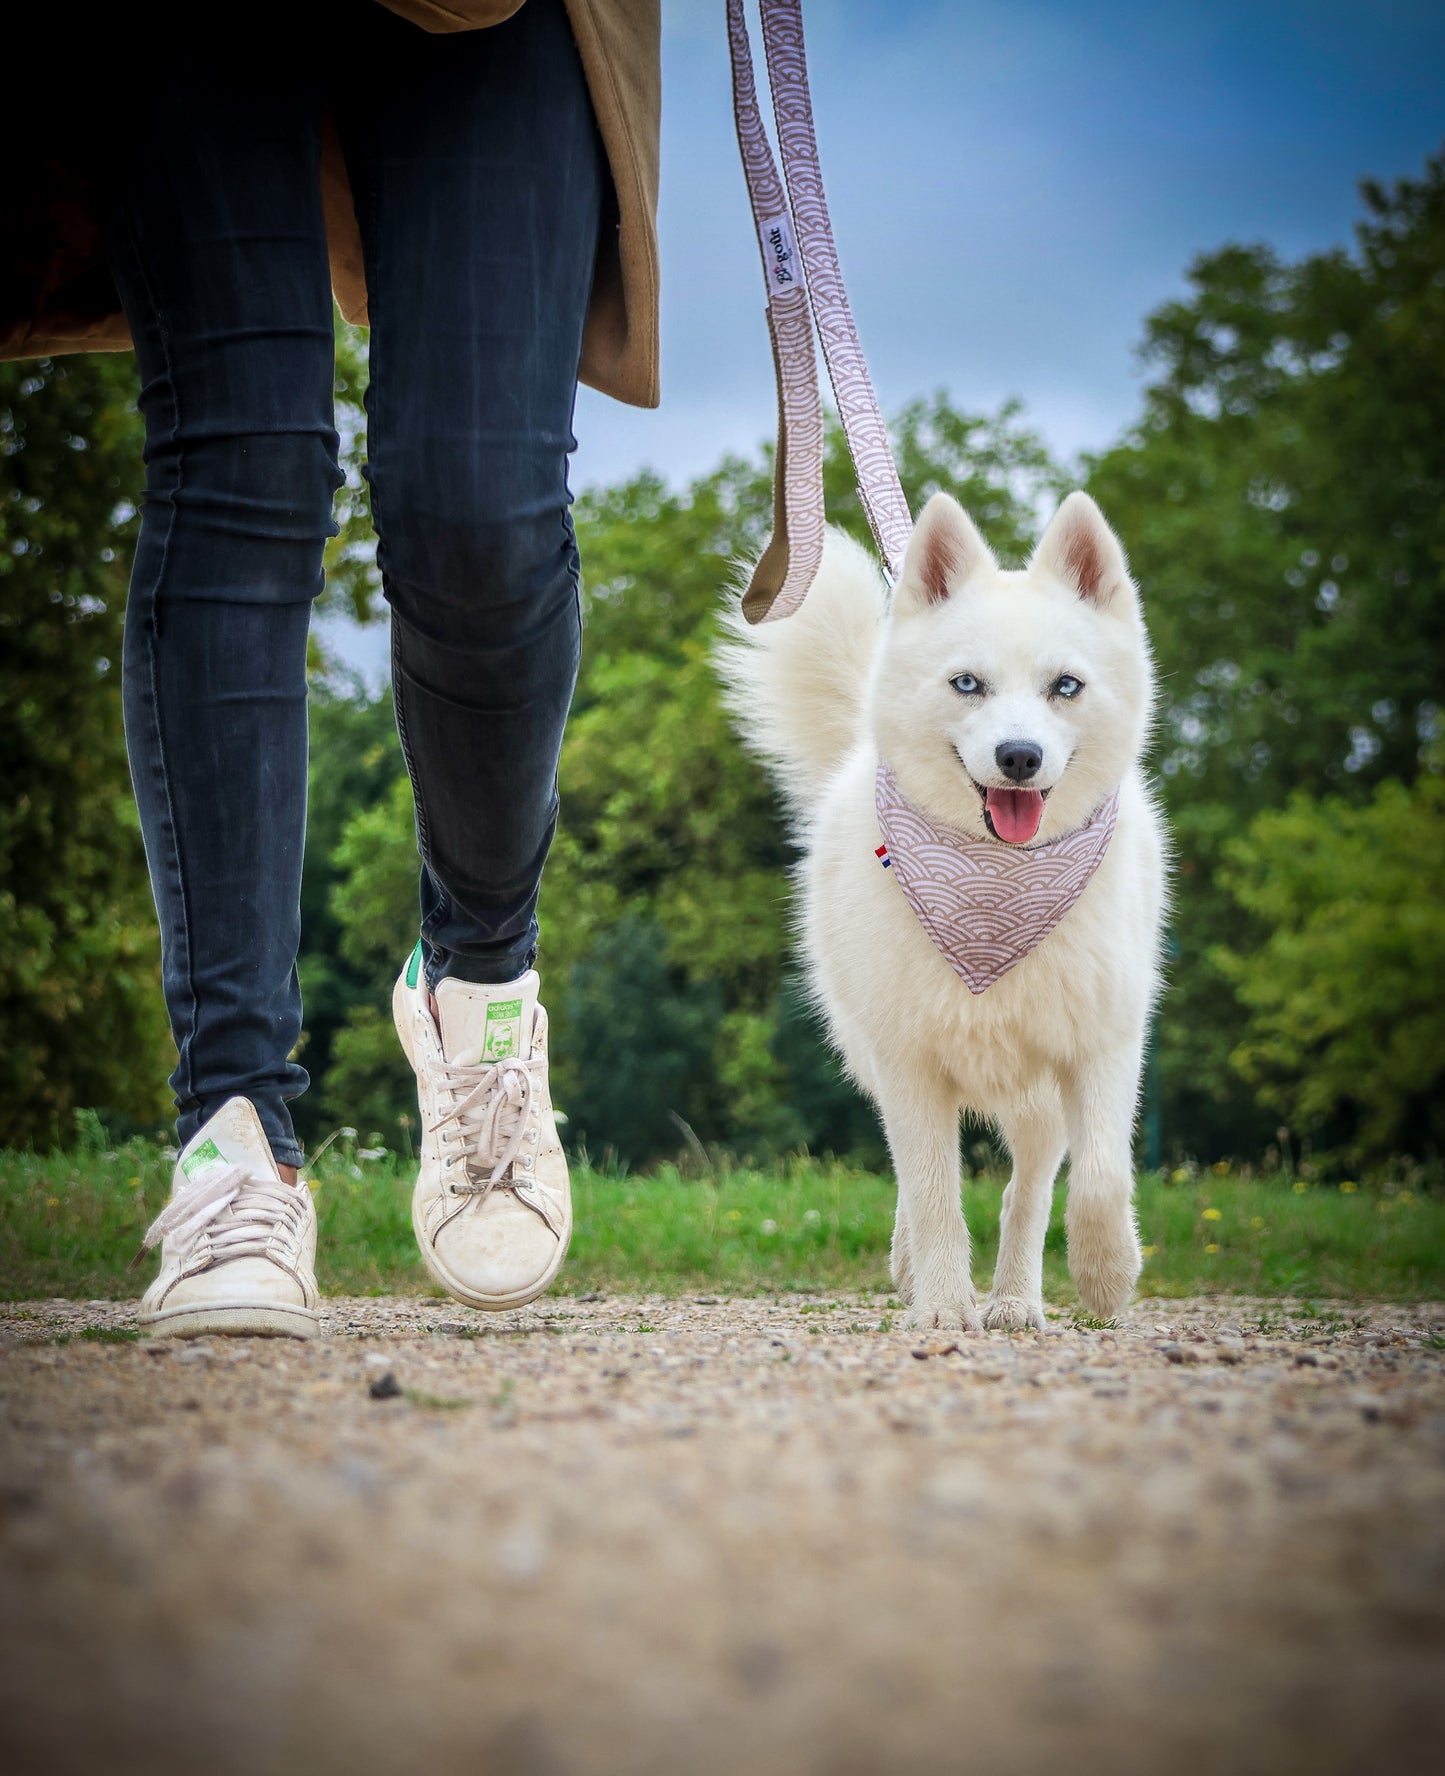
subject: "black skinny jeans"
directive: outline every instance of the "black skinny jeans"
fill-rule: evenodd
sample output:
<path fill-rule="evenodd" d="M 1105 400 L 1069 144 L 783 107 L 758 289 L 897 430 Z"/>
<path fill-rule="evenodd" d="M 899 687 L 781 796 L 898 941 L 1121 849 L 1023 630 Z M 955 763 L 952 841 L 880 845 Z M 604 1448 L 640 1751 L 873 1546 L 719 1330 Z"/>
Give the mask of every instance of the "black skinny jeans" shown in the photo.
<path fill-rule="evenodd" d="M 319 176 L 322 112 L 329 103 L 344 147 L 364 248 L 371 323 L 368 468 L 385 595 L 391 607 L 397 722 L 415 794 L 421 869 L 421 928 L 428 979 L 512 980 L 533 963 L 539 876 L 555 828 L 557 760 L 579 658 L 578 569 L 566 474 L 582 334 L 607 174 L 586 85 L 560 0 L 530 0 L 502 26 L 431 36 L 373 4 L 331 8 L 324 34 L 303 5 L 219 55 L 209 27 L 148 57 L 135 89 L 107 222 L 110 255 L 138 352 L 148 480 L 127 616 L 124 669 L 127 740 L 163 940 L 164 988 L 180 1059 L 172 1080 L 183 1142 L 233 1093 L 253 1101 L 280 1162 L 301 1160 L 286 1105 L 309 1081 L 291 1056 L 302 1027 L 297 959 L 307 771 L 306 644 L 338 476 L 334 423 L 332 305 Z"/>

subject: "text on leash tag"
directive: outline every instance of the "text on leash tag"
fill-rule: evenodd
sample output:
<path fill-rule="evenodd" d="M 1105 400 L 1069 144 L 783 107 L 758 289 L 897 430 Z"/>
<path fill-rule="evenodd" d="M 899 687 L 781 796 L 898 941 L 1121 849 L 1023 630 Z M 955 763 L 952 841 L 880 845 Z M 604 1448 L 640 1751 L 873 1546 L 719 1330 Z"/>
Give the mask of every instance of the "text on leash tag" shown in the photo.
<path fill-rule="evenodd" d="M 770 290 L 779 291 L 801 286 L 797 248 L 790 217 L 785 211 L 760 222 L 759 235 Z"/>

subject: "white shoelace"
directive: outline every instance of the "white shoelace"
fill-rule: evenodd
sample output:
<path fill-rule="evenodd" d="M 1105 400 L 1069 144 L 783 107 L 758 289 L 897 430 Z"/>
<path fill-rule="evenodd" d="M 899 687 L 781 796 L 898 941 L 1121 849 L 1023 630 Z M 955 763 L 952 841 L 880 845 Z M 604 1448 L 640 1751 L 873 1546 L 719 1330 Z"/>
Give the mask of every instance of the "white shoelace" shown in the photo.
<path fill-rule="evenodd" d="M 301 1234 L 307 1198 L 304 1185 L 291 1185 L 257 1173 L 242 1165 L 231 1165 L 184 1185 L 155 1219 L 144 1238 L 138 1258 L 164 1240 L 170 1244 L 167 1256 L 184 1268 L 207 1270 L 228 1259 L 255 1256 L 277 1259 L 293 1270 L 299 1261 Z"/>
<path fill-rule="evenodd" d="M 447 1186 L 456 1194 L 474 1196 L 484 1201 L 494 1189 L 508 1190 L 541 1217 L 555 1234 L 558 1230 L 554 1212 L 531 1169 L 536 1157 L 523 1151 L 539 1141 L 533 1114 L 534 1078 L 531 1065 L 514 1057 L 487 1066 L 465 1065 L 439 1060 L 435 1065 L 451 1102 L 432 1125 L 448 1155 L 447 1165 L 460 1156 L 464 1178 Z"/>

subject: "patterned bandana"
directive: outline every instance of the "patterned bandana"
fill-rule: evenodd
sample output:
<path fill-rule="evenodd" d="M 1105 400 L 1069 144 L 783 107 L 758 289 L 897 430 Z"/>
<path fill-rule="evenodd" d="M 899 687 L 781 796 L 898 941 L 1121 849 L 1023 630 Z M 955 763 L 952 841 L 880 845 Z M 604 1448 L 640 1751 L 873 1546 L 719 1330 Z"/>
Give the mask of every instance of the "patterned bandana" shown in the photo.
<path fill-rule="evenodd" d="M 883 843 L 877 854 L 884 866 L 891 868 L 912 908 L 934 944 L 975 995 L 981 994 L 1041 942 L 1077 901 L 1105 855 L 1116 825 L 1119 796 L 1117 788 L 1077 830 L 1035 846 L 1016 846 L 943 827 L 905 799 L 890 769 L 880 761 L 876 778 L 875 802 Z"/>

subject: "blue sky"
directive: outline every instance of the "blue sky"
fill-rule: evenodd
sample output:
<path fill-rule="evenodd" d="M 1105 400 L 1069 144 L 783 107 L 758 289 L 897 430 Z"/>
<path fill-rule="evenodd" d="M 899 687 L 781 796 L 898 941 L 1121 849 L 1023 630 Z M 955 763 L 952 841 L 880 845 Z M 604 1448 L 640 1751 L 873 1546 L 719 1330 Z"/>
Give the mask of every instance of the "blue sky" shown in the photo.
<path fill-rule="evenodd" d="M 1266 240 L 1288 258 L 1349 239 L 1358 214 L 1357 179 L 1415 174 L 1445 138 L 1445 6 L 1410 0 L 1162 0 L 804 0 L 815 114 L 834 227 L 859 329 L 885 412 L 941 386 L 966 410 L 989 410 L 1014 395 L 1060 456 L 1107 446 L 1138 412 L 1137 347 L 1146 313 L 1181 290 L 1190 258 L 1227 240 Z M 664 105 L 661 203 L 663 404 L 656 412 L 628 409 L 584 390 L 579 399 L 573 487 L 614 480 L 647 464 L 679 483 L 772 434 L 774 400 L 759 267 L 732 127 L 723 0 L 664 0 Z M 383 644 L 373 631 L 358 652 L 380 663 Z"/>
<path fill-rule="evenodd" d="M 1135 351 L 1146 312 L 1180 290 L 1190 257 L 1227 239 L 1267 240 L 1289 257 L 1348 238 L 1358 212 L 1357 179 L 1414 173 L 1445 136 L 1445 7 L 1404 0 L 1218 0 L 1147 4 L 1115 0 L 804 0 L 817 128 L 834 225 L 859 328 L 885 410 L 941 385 L 965 408 L 991 408 L 1017 394 L 1054 448 L 1066 455 L 1108 444 L 1137 411 Z M 749 448 L 772 428 L 772 396 L 761 282 L 732 132 L 722 0 L 664 0 L 663 253 L 663 408 L 630 413 L 585 391 L 579 405 L 574 485 L 609 480 L 646 462 L 677 480 L 709 468 L 725 448 Z"/>

